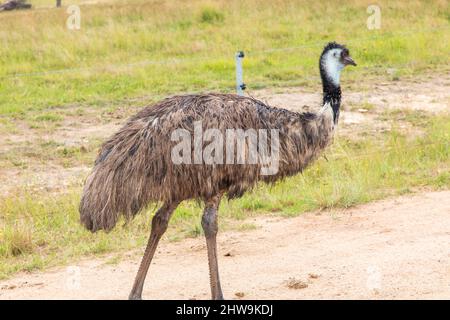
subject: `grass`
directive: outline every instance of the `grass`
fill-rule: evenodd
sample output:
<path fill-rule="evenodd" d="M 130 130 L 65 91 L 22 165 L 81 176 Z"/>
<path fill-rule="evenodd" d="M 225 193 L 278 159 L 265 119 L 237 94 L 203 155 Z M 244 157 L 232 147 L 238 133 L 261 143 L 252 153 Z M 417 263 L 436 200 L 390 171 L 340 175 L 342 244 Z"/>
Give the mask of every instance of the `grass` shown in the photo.
<path fill-rule="evenodd" d="M 317 58 L 324 44 L 332 40 L 346 43 L 359 66 L 345 71 L 345 85 L 353 89 L 374 79 L 396 81 L 410 75 L 420 75 L 427 71 L 448 72 L 450 45 L 450 11 L 446 1 L 378 1 L 382 14 L 382 29 L 368 31 L 366 7 L 373 2 L 364 0 L 342 1 L 247 0 L 185 1 L 103 0 L 94 5 L 78 0 L 71 2 L 81 4 L 81 30 L 71 31 L 65 27 L 67 16 L 65 9 L 54 9 L 54 0 L 29 0 L 37 10 L 1 13 L 0 52 L 0 131 L 8 140 L 0 154 L 0 170 L 24 172 L 52 166 L 70 168 L 91 164 L 101 141 L 90 135 L 78 145 L 63 142 L 51 135 L 59 128 L 70 129 L 67 138 L 80 127 L 71 125 L 79 120 L 100 125 L 124 118 L 143 105 L 172 93 L 200 91 L 234 91 L 234 52 L 245 50 L 244 75 L 250 91 L 266 87 L 304 86 L 318 88 Z M 376 134 L 362 134 L 358 137 L 339 137 L 327 154 L 328 161 L 320 159 L 302 175 L 290 178 L 273 186 L 262 185 L 239 200 L 221 203 L 221 229 L 251 230 L 257 227 L 244 218 L 258 214 L 292 216 L 308 211 L 348 207 L 392 195 L 407 193 L 419 188 L 450 188 L 450 119 L 448 115 L 437 116 L 415 111 L 388 110 L 376 114 L 377 120 L 406 122 L 421 133 L 410 135 L 395 129 Z M 6 278 L 19 271 L 29 271 L 62 264 L 84 257 L 115 253 L 106 263 L 117 264 L 123 251 L 144 246 L 147 239 L 153 207 L 148 209 L 131 223 L 119 226 L 109 234 L 101 232 L 92 236 L 77 223 L 81 180 L 55 194 L 20 186 L 15 194 L 0 196 L 0 278 Z M 171 240 L 201 235 L 200 217 L 202 209 L 194 202 L 187 202 L 178 208 L 166 237 Z M 351 108 L 373 111 L 374 105 L 364 102 Z M 26 134 L 38 137 L 26 140 Z"/>
<path fill-rule="evenodd" d="M 273 186 L 259 185 L 254 191 L 235 201 L 223 201 L 220 210 L 222 229 L 250 230 L 256 227 L 244 219 L 250 216 L 263 214 L 285 216 L 295 216 L 307 211 L 349 207 L 388 196 L 412 192 L 416 188 L 430 188 L 437 189 L 450 187 L 450 116 L 428 116 L 426 123 L 420 123 L 425 134 L 412 137 L 394 130 L 361 140 L 345 138 L 338 139 L 327 154 L 328 161 L 321 159 L 301 175 L 290 178 Z M 19 271 L 28 271 L 61 264 L 87 256 L 91 256 L 143 247 L 147 239 L 152 214 L 155 208 L 150 208 L 127 225 L 121 224 L 109 234 L 102 232 L 93 235 L 79 226 L 78 207 L 81 185 L 75 185 L 65 193 L 51 195 L 26 191 L 0 199 L 0 279 Z M 187 202 L 177 209 L 166 237 L 171 240 L 197 236 L 202 233 L 200 224 L 201 208 L 194 202 Z M 108 263 L 117 263 L 118 256 Z"/>
<path fill-rule="evenodd" d="M 349 71 L 345 78 L 357 84 L 361 79 L 380 75 L 395 78 L 429 69 L 448 69 L 448 54 L 450 50 L 449 7 L 445 1 L 410 1 L 406 2 L 378 1 L 382 14 L 382 26 L 380 30 L 368 30 L 366 26 L 368 1 L 290 1 L 227 0 L 167 1 L 107 1 L 81 6 L 82 29 L 74 32 L 64 26 L 68 15 L 64 9 L 42 8 L 46 5 L 54 6 L 54 1 L 30 1 L 41 9 L 2 13 L 2 25 L 0 55 L 0 115 L 8 117 L 27 117 L 31 111 L 40 112 L 45 109 L 76 104 L 85 104 L 94 107 L 104 104 L 119 106 L 124 99 L 145 96 L 152 100 L 177 92 L 214 90 L 234 91 L 234 53 L 238 50 L 245 50 L 247 54 L 244 60 L 245 80 L 250 90 L 267 86 L 312 85 L 317 88 L 317 58 L 323 45 L 331 39 L 347 43 L 360 66 Z M 271 50 L 287 47 L 291 50 Z"/>

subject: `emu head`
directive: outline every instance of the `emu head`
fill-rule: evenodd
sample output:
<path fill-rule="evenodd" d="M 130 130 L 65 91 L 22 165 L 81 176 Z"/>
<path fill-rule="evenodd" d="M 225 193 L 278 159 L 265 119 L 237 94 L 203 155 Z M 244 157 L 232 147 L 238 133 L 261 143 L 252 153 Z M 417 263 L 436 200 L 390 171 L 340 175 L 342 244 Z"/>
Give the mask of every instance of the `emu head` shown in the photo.
<path fill-rule="evenodd" d="M 341 71 L 345 66 L 350 65 L 356 66 L 356 64 L 350 56 L 349 51 L 346 47 L 335 42 L 329 42 L 325 47 L 321 55 L 320 60 L 320 72 L 323 80 L 331 81 L 334 86 L 339 86 L 340 76 Z"/>

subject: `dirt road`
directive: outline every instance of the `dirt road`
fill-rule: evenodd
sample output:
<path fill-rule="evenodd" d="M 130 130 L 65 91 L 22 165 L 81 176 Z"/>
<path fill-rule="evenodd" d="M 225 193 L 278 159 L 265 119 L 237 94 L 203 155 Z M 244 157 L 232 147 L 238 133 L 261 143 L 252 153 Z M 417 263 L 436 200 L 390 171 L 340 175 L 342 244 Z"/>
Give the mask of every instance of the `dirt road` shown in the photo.
<path fill-rule="evenodd" d="M 311 213 L 297 218 L 257 218 L 251 222 L 259 226 L 256 230 L 241 232 L 227 232 L 219 234 L 220 268 L 225 298 L 232 299 L 341 299 L 347 298 L 364 299 L 402 299 L 433 298 L 450 299 L 450 191 L 425 193 L 377 202 L 338 212 Z M 82 262 L 73 266 L 55 269 L 44 273 L 24 274 L 7 281 L 0 282 L 0 299 L 127 299 L 140 258 L 133 254 L 120 263 L 113 265 L 105 263 L 106 259 Z M 144 299 L 209 299 L 208 269 L 204 239 L 198 238 L 175 243 L 163 241 L 151 268 L 144 292 Z"/>

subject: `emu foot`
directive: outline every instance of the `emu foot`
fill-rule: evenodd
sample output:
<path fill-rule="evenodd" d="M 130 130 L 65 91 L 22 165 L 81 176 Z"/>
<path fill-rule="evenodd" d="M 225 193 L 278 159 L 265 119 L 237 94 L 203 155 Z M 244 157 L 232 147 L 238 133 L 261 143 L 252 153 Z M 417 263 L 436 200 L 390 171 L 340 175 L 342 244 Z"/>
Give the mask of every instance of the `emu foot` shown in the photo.
<path fill-rule="evenodd" d="M 221 293 L 217 295 L 212 297 L 212 300 L 225 300 L 222 294 Z"/>
<path fill-rule="evenodd" d="M 128 300 L 142 300 L 142 296 L 140 295 L 131 293 L 128 298 Z"/>

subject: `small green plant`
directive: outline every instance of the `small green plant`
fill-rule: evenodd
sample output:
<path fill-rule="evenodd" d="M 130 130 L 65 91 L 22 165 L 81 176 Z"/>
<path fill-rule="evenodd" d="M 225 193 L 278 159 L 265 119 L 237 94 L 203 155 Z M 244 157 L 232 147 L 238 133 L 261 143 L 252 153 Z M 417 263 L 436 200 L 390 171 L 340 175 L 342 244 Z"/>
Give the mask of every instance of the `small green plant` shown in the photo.
<path fill-rule="evenodd" d="M 7 257 L 16 257 L 22 255 L 29 254 L 33 253 L 32 231 L 22 226 L 15 225 L 11 227 L 5 227 L 3 231 L 0 234 L 1 245 L 0 246 L 0 256 Z"/>
<path fill-rule="evenodd" d="M 44 113 L 44 114 L 36 116 L 34 120 L 36 121 L 45 122 L 55 122 L 60 121 L 62 120 L 62 116 L 59 115 L 54 113 Z"/>
<path fill-rule="evenodd" d="M 202 10 L 200 16 L 200 22 L 208 24 L 215 24 L 223 22 L 225 18 L 224 14 L 216 9 L 215 8 L 207 7 Z"/>

